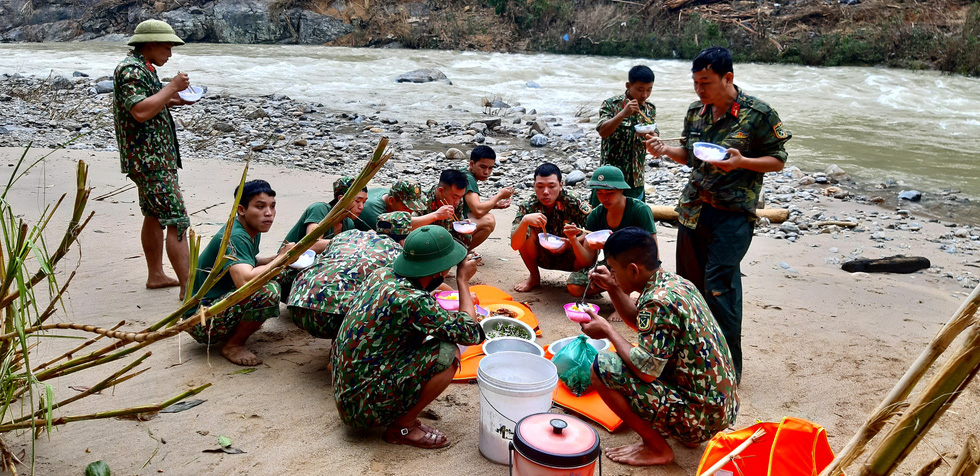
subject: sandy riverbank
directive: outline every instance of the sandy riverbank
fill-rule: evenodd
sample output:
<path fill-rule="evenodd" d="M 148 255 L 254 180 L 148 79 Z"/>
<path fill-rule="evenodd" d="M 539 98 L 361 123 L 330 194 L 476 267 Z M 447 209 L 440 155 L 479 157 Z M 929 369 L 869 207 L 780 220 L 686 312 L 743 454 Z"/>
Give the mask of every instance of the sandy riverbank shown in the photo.
<path fill-rule="evenodd" d="M 955 255 L 942 250 L 952 229 L 923 219 L 918 232 L 887 225 L 911 221 L 866 205 L 830 201 L 801 205 L 803 215 L 857 216 L 864 227 L 878 221 L 882 240 L 871 239 L 870 233 L 801 234 L 796 243 L 758 235 L 744 261 L 746 354 L 738 427 L 793 414 L 827 426 L 833 449 L 838 450 L 970 291 L 958 277 L 976 277 L 975 240 L 959 238 Z M 267 323 L 252 339 L 252 347 L 266 362 L 250 374 L 234 374 L 240 369 L 184 336 L 153 345 L 147 373 L 115 389 L 67 408 L 69 415 L 159 401 L 208 381 L 214 385 L 199 396 L 208 402 L 183 413 L 160 415 L 146 422 L 111 420 L 71 424 L 36 442 L 38 474 L 79 474 L 89 462 L 104 459 L 117 474 L 436 474 L 506 474 L 506 468 L 489 463 L 478 454 L 478 387 L 455 384 L 430 407 L 440 419 L 432 424 L 448 434 L 453 443 L 447 450 L 426 451 L 389 445 L 380 440 L 380 431 L 354 432 L 346 430 L 337 418 L 326 371 L 328 342 L 310 338 L 283 317 Z M 144 265 L 137 234 L 141 220 L 134 190 L 88 205 L 97 214 L 59 271 L 61 279 L 78 265 L 61 320 L 109 326 L 127 319 L 126 329 L 137 330 L 160 319 L 177 305 L 176 290 L 144 290 Z M 31 221 L 60 194 L 74 189 L 74 161 L 84 158 L 91 166 L 90 178 L 94 197 L 127 184 L 113 152 L 61 151 L 22 179 L 9 197 L 16 211 Z M 278 192 L 278 217 L 262 248 L 263 255 L 274 253 L 274 246 L 310 202 L 328 196 L 333 175 L 263 164 L 254 164 L 249 177 L 267 179 Z M 900 472 L 909 475 L 939 452 L 956 455 L 967 435 L 980 429 L 980 390 L 975 382 L 969 387 Z M 180 177 L 190 211 L 229 201 L 242 167 L 240 163 L 211 159 L 187 160 Z M 474 280 L 510 289 L 526 272 L 506 240 L 514 208 L 498 214 L 498 229 L 481 251 L 486 263 Z M 515 298 L 530 302 L 544 329 L 543 343 L 577 333 L 577 326 L 565 319 L 559 306 L 567 301 L 561 273 L 545 272 L 543 287 Z M 913 275 L 849 275 L 835 264 L 851 255 L 878 257 L 901 253 L 927 256 L 934 268 Z M 639 471 L 604 461 L 606 474 L 693 475 L 702 449 L 677 448 L 676 465 Z M 208 240 L 228 213 L 225 205 L 192 216 L 192 226 Z M 83 373 L 52 382 L 58 396 L 72 395 L 71 385 L 92 385 L 99 377 Z M 666 268 L 673 270 L 674 228 L 658 223 Z M 217 435 L 229 435 L 245 455 L 205 454 L 201 450 L 217 447 Z M 603 446 L 631 443 L 636 436 L 627 430 L 611 434 L 599 428 Z M 42 341 L 38 352 L 48 356 L 75 343 L 54 339 Z M 0 149 L 4 181 L 21 149 Z M 25 437 L 6 437 L 16 451 L 29 446 Z M 608 312 L 608 299 L 597 301 Z M 427 185 L 436 177 L 419 177 Z"/>

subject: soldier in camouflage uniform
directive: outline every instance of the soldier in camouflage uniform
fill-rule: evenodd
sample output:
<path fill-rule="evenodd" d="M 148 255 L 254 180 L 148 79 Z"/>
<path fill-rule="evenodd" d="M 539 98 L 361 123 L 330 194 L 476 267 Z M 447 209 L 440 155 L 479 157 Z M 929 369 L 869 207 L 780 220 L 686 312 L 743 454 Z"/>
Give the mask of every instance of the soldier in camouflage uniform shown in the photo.
<path fill-rule="evenodd" d="M 592 320 L 581 325 L 585 334 L 595 339 L 609 338 L 616 352 L 601 352 L 593 365 L 592 382 L 604 402 L 642 438 L 640 443 L 606 450 L 607 456 L 614 461 L 631 465 L 661 465 L 673 462 L 673 451 L 662 435 L 671 436 L 687 447 L 695 447 L 734 423 L 738 407 L 734 366 L 723 335 L 699 292 L 688 280 L 660 268 L 656 243 L 649 231 L 636 227 L 628 227 L 614 233 L 607 241 L 608 267 L 597 267 L 592 278 L 609 292 L 613 305 L 626 324 L 638 331 L 638 346 L 634 346 L 615 330 L 607 320 L 591 312 Z M 632 291 L 641 293 L 635 304 L 630 298 Z"/>
<path fill-rule="evenodd" d="M 512 225 L 511 240 L 511 247 L 520 253 L 522 259 L 530 274 L 528 279 L 516 285 L 514 289 L 519 292 L 526 292 L 540 285 L 540 268 L 567 271 L 577 271 L 590 264 L 577 258 L 567 238 L 564 239 L 564 244 L 557 250 L 546 249 L 540 245 L 538 234 L 545 233 L 561 237 L 568 229 L 576 229 L 575 225 L 583 226 L 588 215 L 591 210 L 588 204 L 572 196 L 562 189 L 561 171 L 554 164 L 545 163 L 536 168 L 534 175 L 535 196 L 520 205 Z"/>
<path fill-rule="evenodd" d="M 434 225 L 446 228 L 454 238 L 469 249 L 472 235 L 457 233 L 453 227 L 454 219 L 462 217 L 463 205 L 462 198 L 466 192 L 467 182 L 466 175 L 461 171 L 453 169 L 447 169 L 441 172 L 438 184 L 434 186 L 425 194 L 424 199 L 428 216 L 436 217 L 440 215 L 440 209 L 447 205 L 453 206 L 452 215 L 444 219 L 437 219 L 429 223 L 421 223 Z"/>
<path fill-rule="evenodd" d="M 368 277 L 350 303 L 332 350 L 332 372 L 335 400 L 341 418 L 346 425 L 356 428 L 385 426 L 384 441 L 424 448 L 442 448 L 450 443 L 442 432 L 419 423 L 418 414 L 448 387 L 458 367 L 460 351 L 457 344 L 474 345 L 484 341 L 483 330 L 475 319 L 474 304 L 469 291 L 469 281 L 476 272 L 476 261 L 466 257 L 466 249 L 452 239 L 445 229 L 434 226 L 425 226 L 414 231 L 406 238 L 403 250 L 390 268 L 377 269 Z M 452 312 L 442 309 L 431 294 L 453 266 L 457 266 L 456 277 L 459 293 L 459 311 Z"/>
<path fill-rule="evenodd" d="M 172 47 L 184 43 L 169 25 L 159 20 L 148 20 L 139 24 L 128 44 L 134 47 L 114 71 L 113 82 L 114 87 L 113 114 L 122 172 L 136 184 L 141 212 L 144 217 L 141 233 L 141 241 L 148 269 L 147 289 L 179 286 L 179 297 L 183 299 L 188 275 L 189 251 L 187 242 L 183 240 L 190 220 L 179 188 L 177 170 L 181 165 L 174 123 L 169 107 L 190 104 L 179 97 L 178 92 L 189 86 L 187 73 L 179 73 L 164 87 L 156 74 L 156 66 L 162 66 L 170 59 Z M 176 274 L 176 279 L 167 276 L 163 268 L 163 251 L 165 247 L 171 264 Z"/>
<path fill-rule="evenodd" d="M 258 258 L 261 234 L 270 230 L 275 218 L 275 192 L 265 180 L 253 180 L 244 184 L 237 216 L 233 223 L 228 242 L 224 255 L 230 257 L 223 263 L 223 269 L 228 271 L 203 295 L 200 305 L 206 307 L 226 298 L 248 282 L 268 269 L 268 265 L 276 257 Z M 246 340 L 260 328 L 265 320 L 279 315 L 280 290 L 278 283 L 270 282 L 244 300 L 216 315 L 206 323 L 188 329 L 188 333 L 197 341 L 204 344 L 222 343 L 221 354 L 235 364 L 253 366 L 261 364 L 261 360 L 245 347 Z M 200 254 L 196 272 L 193 293 L 198 292 L 217 261 L 221 243 L 226 230 L 222 227 Z M 196 308 L 187 312 L 186 318 L 196 319 Z M 286 253 L 293 245 L 287 245 L 281 248 L 279 255 Z"/>
<path fill-rule="evenodd" d="M 742 296 L 740 263 L 749 248 L 764 174 L 782 170 L 788 157 L 784 146 L 791 136 L 784 128 L 777 112 L 764 102 L 746 94 L 733 83 L 732 55 L 725 49 L 716 47 L 701 51 L 692 67 L 695 90 L 701 100 L 691 104 L 684 121 L 682 147 L 668 147 L 654 138 L 648 144 L 648 150 L 655 155 L 664 155 L 693 169 L 688 183 L 681 193 L 677 209 L 681 226 L 678 230 L 677 247 L 678 274 L 693 282 L 703 295 L 727 340 L 740 379 L 742 367 L 741 332 L 742 314 Z M 728 148 L 727 159 L 710 163 L 698 159 L 693 152 L 694 143 L 700 141 L 714 143 Z"/>
<path fill-rule="evenodd" d="M 455 207 L 451 205 L 444 205 L 434 212 L 426 213 L 426 206 L 424 202 L 422 189 L 416 181 L 409 179 L 402 179 L 394 183 L 390 189 L 376 188 L 368 190 L 368 198 L 358 220 L 355 221 L 357 229 L 364 231 L 376 229 L 377 217 L 384 213 L 399 211 L 405 211 L 413 213 L 412 223 L 413 229 L 436 221 L 451 218 Z"/>
<path fill-rule="evenodd" d="M 345 176 L 333 181 L 333 193 L 334 197 L 329 203 L 317 202 L 308 207 L 287 234 L 284 240 L 285 243 L 295 243 L 299 241 L 315 229 L 350 188 L 354 181 L 353 177 Z M 367 196 L 367 189 L 364 188 L 347 208 L 349 216 L 322 235 L 309 249 L 320 254 L 327 246 L 331 238 L 340 232 L 355 229 L 355 223 L 350 217 L 357 218 L 363 209 Z M 279 275 L 279 282 L 281 286 L 281 299 L 285 303 L 290 294 L 292 284 L 301 270 L 293 268 L 287 268 Z"/>
<path fill-rule="evenodd" d="M 407 211 L 381 214 L 378 218 L 378 231 L 349 230 L 336 235 L 323 253 L 319 255 L 311 267 L 301 271 L 293 284 L 291 293 L 286 301 L 294 324 L 318 338 L 334 339 L 350 300 L 366 278 L 377 269 L 390 266 L 402 249 L 401 243 L 411 231 L 411 216 Z"/>
<path fill-rule="evenodd" d="M 644 114 L 652 123 L 656 123 L 656 109 L 654 105 L 645 101 L 651 96 L 655 75 L 648 66 L 637 65 L 629 70 L 625 94 L 606 99 L 600 107 L 599 122 L 596 128 L 601 138 L 601 150 L 600 165 L 611 165 L 621 169 L 630 188 L 625 191 L 625 196 L 644 201 L 644 179 L 646 151 L 644 145 L 645 135 L 636 132 L 634 126 L 647 123 Z M 593 208 L 599 205 L 599 201 L 594 190 L 590 198 L 590 204 Z"/>

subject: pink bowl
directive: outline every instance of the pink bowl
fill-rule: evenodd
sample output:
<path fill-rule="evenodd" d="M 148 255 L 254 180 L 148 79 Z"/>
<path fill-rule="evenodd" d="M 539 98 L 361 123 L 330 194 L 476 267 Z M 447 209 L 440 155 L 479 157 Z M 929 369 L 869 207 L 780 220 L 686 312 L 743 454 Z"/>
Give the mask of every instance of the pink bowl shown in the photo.
<path fill-rule="evenodd" d="M 436 295 L 436 299 L 438 304 L 444 309 L 450 311 L 455 311 L 459 310 L 458 291 L 442 291 Z M 456 296 L 458 299 L 448 299 L 449 296 Z"/>
<path fill-rule="evenodd" d="M 597 305 L 589 303 L 587 304 L 569 303 L 563 306 L 567 317 L 573 322 L 582 323 L 591 322 L 591 317 L 587 312 L 583 311 L 574 310 L 573 307 L 578 306 L 590 306 L 594 312 L 598 313 L 599 309 Z"/>

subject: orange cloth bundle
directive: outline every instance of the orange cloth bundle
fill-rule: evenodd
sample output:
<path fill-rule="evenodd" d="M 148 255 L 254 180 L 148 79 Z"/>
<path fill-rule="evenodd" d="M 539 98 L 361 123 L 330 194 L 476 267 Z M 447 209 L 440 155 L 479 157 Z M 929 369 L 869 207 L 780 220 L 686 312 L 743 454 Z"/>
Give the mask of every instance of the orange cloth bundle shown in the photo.
<path fill-rule="evenodd" d="M 730 475 L 785 476 L 807 476 L 816 475 L 830 464 L 835 457 L 829 445 L 825 429 L 821 426 L 803 419 L 786 416 L 780 423 L 770 422 L 762 422 L 743 429 L 728 433 L 718 433 L 709 442 L 702 457 L 696 474 L 700 475 L 725 457 L 754 434 L 760 428 L 764 430 L 765 434 L 716 472 L 716 476 Z"/>

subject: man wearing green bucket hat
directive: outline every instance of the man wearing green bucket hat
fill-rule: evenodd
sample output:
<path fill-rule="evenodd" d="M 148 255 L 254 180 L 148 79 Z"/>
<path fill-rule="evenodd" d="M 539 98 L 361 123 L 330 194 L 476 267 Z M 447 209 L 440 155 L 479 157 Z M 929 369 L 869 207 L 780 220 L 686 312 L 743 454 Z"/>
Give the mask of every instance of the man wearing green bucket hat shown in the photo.
<path fill-rule="evenodd" d="M 179 296 L 183 300 L 189 269 L 189 248 L 183 239 L 189 224 L 189 219 L 178 184 L 177 170 L 181 164 L 174 123 L 168 107 L 190 104 L 179 97 L 178 92 L 189 86 L 187 73 L 178 73 L 165 87 L 157 77 L 156 67 L 164 65 L 170 59 L 172 46 L 185 44 L 167 23 L 157 20 L 148 20 L 139 24 L 128 44 L 134 48 L 115 69 L 113 78 L 114 88 L 113 113 L 122 173 L 126 174 L 137 186 L 140 208 L 144 217 L 141 234 L 141 241 L 148 269 L 147 288 L 180 287 Z M 163 255 L 164 247 L 178 279 L 167 276 L 163 268 Z"/>
<path fill-rule="evenodd" d="M 448 387 L 458 367 L 460 351 L 457 344 L 472 345 L 482 342 L 486 336 L 475 318 L 474 304 L 469 291 L 469 281 L 476 272 L 476 260 L 467 256 L 466 248 L 456 242 L 445 228 L 430 225 L 421 227 L 408 235 L 402 251 L 390 267 L 376 270 L 366 280 L 351 301 L 336 338 L 331 357 L 335 401 L 341 418 L 346 425 L 356 428 L 386 427 L 384 441 L 425 448 L 441 448 L 450 444 L 445 434 L 418 421 L 418 414 Z M 431 293 L 455 265 L 460 311 L 450 312 L 441 308 Z"/>
<path fill-rule="evenodd" d="M 589 239 L 584 231 L 595 232 L 605 230 L 614 232 L 627 227 L 637 227 L 651 233 L 656 242 L 656 226 L 651 209 L 642 201 L 625 195 L 625 191 L 630 189 L 630 185 L 624 180 L 624 175 L 618 167 L 608 165 L 597 168 L 588 184 L 598 199 L 599 205 L 592 209 L 585 221 L 585 230 L 579 229 L 573 225 L 567 226 L 565 232 L 572 244 L 577 259 L 594 264 L 599 250 L 603 249 L 605 241 L 600 239 Z M 602 291 L 595 283 L 589 286 L 588 268 L 571 273 L 566 284 L 572 296 L 580 297 L 584 294 L 592 295 Z M 604 266 L 606 262 L 603 258 L 595 266 Z"/>
<path fill-rule="evenodd" d="M 393 212 L 379 215 L 377 232 L 372 231 L 348 230 L 335 236 L 311 267 L 299 272 L 285 301 L 294 324 L 310 333 L 313 337 L 334 339 L 351 300 L 358 288 L 371 273 L 377 269 L 390 266 L 402 250 L 402 244 L 411 230 L 411 215 L 407 212 Z"/>

